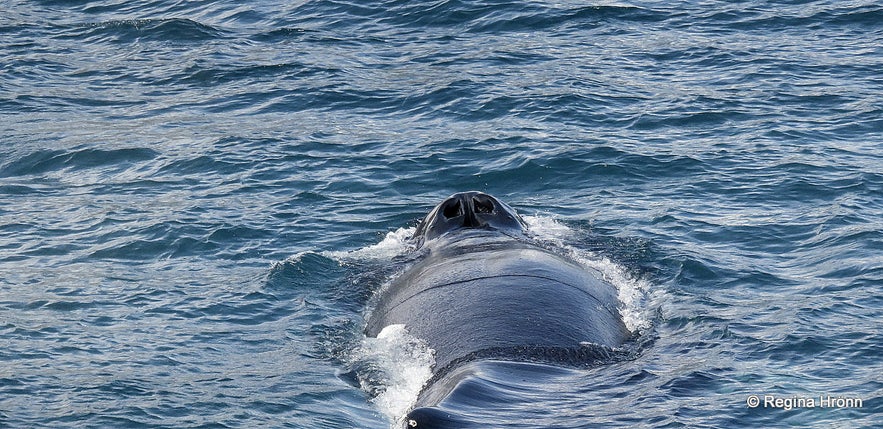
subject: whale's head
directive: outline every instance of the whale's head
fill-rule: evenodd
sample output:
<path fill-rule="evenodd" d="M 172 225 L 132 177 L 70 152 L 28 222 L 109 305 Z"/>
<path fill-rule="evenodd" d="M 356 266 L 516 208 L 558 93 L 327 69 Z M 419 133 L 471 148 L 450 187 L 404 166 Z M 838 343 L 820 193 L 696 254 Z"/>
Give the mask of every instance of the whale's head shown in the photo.
<path fill-rule="evenodd" d="M 476 230 L 498 231 L 508 235 L 519 235 L 523 233 L 526 227 L 524 220 L 509 206 L 491 195 L 474 191 L 453 194 L 439 204 L 424 218 L 415 231 L 414 237 L 420 245 L 428 241 L 457 231 Z"/>

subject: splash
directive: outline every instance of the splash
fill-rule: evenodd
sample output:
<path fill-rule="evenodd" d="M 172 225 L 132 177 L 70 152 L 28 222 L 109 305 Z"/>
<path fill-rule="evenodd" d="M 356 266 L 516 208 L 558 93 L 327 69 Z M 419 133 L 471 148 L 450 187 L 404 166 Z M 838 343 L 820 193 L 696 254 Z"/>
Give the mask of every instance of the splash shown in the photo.
<path fill-rule="evenodd" d="M 359 374 L 360 382 L 364 390 L 378 392 L 372 401 L 392 422 L 399 422 L 414 404 L 422 388 L 431 377 L 434 363 L 434 351 L 422 340 L 410 335 L 403 324 L 386 326 L 375 338 L 365 337 L 356 355 L 358 359 L 367 364 L 368 369 Z"/>
<path fill-rule="evenodd" d="M 558 221 L 553 217 L 531 216 L 523 216 L 523 218 L 528 225 L 528 235 L 534 238 L 551 243 L 559 247 L 565 247 L 564 240 L 573 236 L 573 232 L 569 227 Z"/>
<path fill-rule="evenodd" d="M 617 288 L 620 305 L 619 309 L 624 323 L 631 333 L 642 333 L 651 326 L 651 319 L 648 307 L 648 292 L 651 284 L 645 279 L 634 277 L 623 267 L 607 258 L 589 251 L 576 248 L 565 243 L 566 239 L 573 236 L 574 231 L 552 217 L 530 216 L 525 216 L 524 219 L 528 225 L 528 235 L 537 240 L 549 243 L 556 247 L 565 251 L 568 255 L 586 268 L 599 272 L 604 280 L 612 284 Z"/>
<path fill-rule="evenodd" d="M 434 364 L 434 352 L 426 342 L 409 334 L 404 325 L 391 325 L 383 329 L 376 338 L 363 337 L 361 343 L 349 356 L 350 365 L 354 368 L 362 389 L 372 395 L 375 406 L 393 423 L 393 427 L 401 427 L 402 420 L 415 403 L 422 388 L 432 375 L 431 369 Z M 396 265 L 393 260 L 416 250 L 415 242 L 411 238 L 417 228 L 411 227 L 388 232 L 379 243 L 350 251 L 325 251 L 320 254 L 344 265 L 355 264 L 361 266 L 366 265 Z M 383 273 L 384 280 L 377 290 L 382 291 L 403 271 L 399 269 L 392 273 Z"/>
<path fill-rule="evenodd" d="M 416 246 L 414 242 L 411 238 L 417 228 L 413 227 L 404 228 L 404 227 L 388 233 L 379 243 L 354 250 L 346 251 L 328 251 L 322 252 L 322 255 L 338 261 L 355 260 L 371 260 L 375 261 L 390 260 L 396 257 L 415 250 Z"/>
<path fill-rule="evenodd" d="M 648 299 L 649 281 L 632 276 L 626 269 L 607 258 L 599 256 L 589 252 L 573 249 L 571 256 L 581 264 L 599 271 L 606 281 L 616 286 L 620 303 L 620 313 L 628 330 L 634 333 L 643 333 L 652 325 L 647 304 Z"/>

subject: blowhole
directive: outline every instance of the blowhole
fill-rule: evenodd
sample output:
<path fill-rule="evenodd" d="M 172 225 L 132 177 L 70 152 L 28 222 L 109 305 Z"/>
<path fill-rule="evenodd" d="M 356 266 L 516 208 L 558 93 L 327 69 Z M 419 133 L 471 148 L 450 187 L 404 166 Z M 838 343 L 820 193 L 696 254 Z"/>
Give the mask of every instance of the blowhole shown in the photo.
<path fill-rule="evenodd" d="M 493 202 L 488 199 L 482 199 L 474 198 L 473 203 L 476 213 L 484 213 L 488 214 L 493 213 L 494 209 Z"/>
<path fill-rule="evenodd" d="M 443 211 L 443 215 L 447 218 L 451 218 L 456 217 L 462 215 L 462 211 L 461 204 L 459 200 L 455 200 L 455 202 L 446 206 Z"/>

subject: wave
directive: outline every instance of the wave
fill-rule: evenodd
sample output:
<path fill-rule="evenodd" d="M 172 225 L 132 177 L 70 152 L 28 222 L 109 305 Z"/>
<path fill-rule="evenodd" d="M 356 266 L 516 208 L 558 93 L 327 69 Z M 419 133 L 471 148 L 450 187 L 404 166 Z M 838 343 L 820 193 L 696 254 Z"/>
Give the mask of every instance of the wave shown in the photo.
<path fill-rule="evenodd" d="M 82 147 L 70 150 L 40 150 L 24 155 L 0 165 L 0 177 L 9 177 L 43 175 L 51 172 L 66 171 L 74 171 L 97 168 L 109 168 L 115 170 L 126 169 L 138 164 L 156 159 L 161 154 L 153 149 L 140 147 L 113 149 L 99 149 L 92 147 Z"/>
<path fill-rule="evenodd" d="M 155 42 L 190 43 L 221 39 L 226 35 L 226 31 L 186 18 L 146 18 L 142 19 L 133 19 L 113 20 L 73 26 L 62 32 L 57 38 L 61 40 L 68 39 L 84 40 L 91 43 L 100 42 L 120 43 Z"/>

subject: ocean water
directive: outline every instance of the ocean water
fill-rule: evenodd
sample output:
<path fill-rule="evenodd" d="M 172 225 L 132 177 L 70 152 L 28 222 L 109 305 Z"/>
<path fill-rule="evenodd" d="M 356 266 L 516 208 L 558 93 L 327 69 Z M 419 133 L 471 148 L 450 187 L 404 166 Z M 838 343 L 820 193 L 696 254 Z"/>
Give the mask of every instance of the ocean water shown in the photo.
<path fill-rule="evenodd" d="M 431 207 L 455 191 L 482 190 L 501 198 L 530 219 L 531 233 L 603 272 L 617 288 L 635 341 L 627 358 L 589 369 L 548 368 L 538 385 L 522 385 L 524 367 L 514 364 L 482 373 L 497 407 L 483 414 L 492 427 L 526 428 L 653 427 L 881 427 L 883 421 L 883 10 L 874 1 L 376 1 L 5 1 L 0 5 L 0 427 L 289 428 L 388 428 L 406 411 L 430 365 L 424 346 L 402 335 L 367 340 L 361 332 L 373 293 L 401 271 L 414 251 L 408 234 Z"/>

